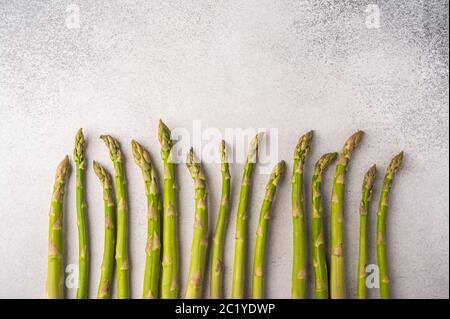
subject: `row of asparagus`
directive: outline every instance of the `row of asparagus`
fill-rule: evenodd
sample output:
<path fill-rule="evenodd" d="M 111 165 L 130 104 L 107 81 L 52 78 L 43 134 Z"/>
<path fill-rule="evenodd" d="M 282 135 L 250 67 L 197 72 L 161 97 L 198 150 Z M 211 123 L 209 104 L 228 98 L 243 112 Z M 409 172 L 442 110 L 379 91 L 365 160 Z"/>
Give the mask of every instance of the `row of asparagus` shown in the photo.
<path fill-rule="evenodd" d="M 156 172 L 147 150 L 136 141 L 132 141 L 133 158 L 143 174 L 148 207 L 148 229 L 143 294 L 143 298 L 152 299 L 158 298 L 169 299 L 179 298 L 179 249 L 177 219 L 178 211 L 176 177 L 176 167 L 172 157 L 173 142 L 169 128 L 160 120 L 158 136 L 164 168 L 163 189 L 161 196 Z M 364 134 L 359 130 L 347 140 L 341 152 L 324 154 L 316 163 L 312 180 L 312 256 L 314 271 L 315 295 L 317 299 L 341 299 L 346 297 L 344 251 L 344 225 L 345 175 L 353 152 Z M 117 298 L 130 299 L 128 243 L 128 221 L 127 188 L 121 148 L 117 140 L 108 135 L 101 135 L 108 149 L 115 171 L 115 193 L 110 175 L 102 165 L 94 161 L 93 168 L 103 187 L 105 219 L 104 252 L 97 298 L 102 299 L 111 298 L 115 267 L 117 274 Z M 307 297 L 307 248 L 304 194 L 304 166 L 309 153 L 313 135 L 312 131 L 301 137 L 295 149 L 292 182 L 292 208 L 294 245 L 292 279 L 292 299 L 303 299 Z M 208 195 L 202 166 L 191 148 L 187 160 L 187 166 L 194 182 L 195 194 L 195 213 L 190 265 L 185 297 L 189 299 L 202 298 L 209 240 L 208 231 Z M 49 218 L 49 240 L 47 294 L 48 298 L 64 298 L 64 284 L 63 205 L 65 189 L 69 173 L 69 160 L 67 156 L 57 168 Z M 236 219 L 235 250 L 231 298 L 242 300 L 245 296 L 245 272 L 248 241 L 247 226 L 252 177 L 257 158 L 260 135 L 258 134 L 250 144 L 244 168 Z M 77 299 L 88 299 L 89 275 L 89 251 L 86 196 L 85 191 L 85 140 L 81 128 L 75 138 L 74 160 L 76 169 L 76 203 L 79 246 L 79 266 Z M 216 227 L 213 235 L 210 268 L 210 298 L 224 299 L 223 275 L 224 271 L 224 243 L 230 208 L 230 197 L 231 183 L 226 145 L 223 140 L 220 146 L 221 158 L 222 192 Z M 265 259 L 268 230 L 272 204 L 279 182 L 285 172 L 285 162 L 281 161 L 275 167 L 269 178 L 258 224 L 253 268 L 252 297 L 258 299 L 264 298 Z M 380 276 L 380 298 L 391 298 L 386 235 L 388 200 L 393 179 L 402 164 L 403 152 L 392 159 L 386 173 L 379 203 L 377 233 L 377 253 Z M 377 166 L 373 165 L 365 176 L 362 189 L 362 199 L 360 211 L 360 243 L 357 297 L 363 299 L 367 297 L 366 285 L 368 258 L 368 216 Z M 326 169 L 337 159 L 336 171 L 333 183 L 331 210 L 331 240 L 330 263 L 328 268 L 323 226 L 322 177 Z"/>

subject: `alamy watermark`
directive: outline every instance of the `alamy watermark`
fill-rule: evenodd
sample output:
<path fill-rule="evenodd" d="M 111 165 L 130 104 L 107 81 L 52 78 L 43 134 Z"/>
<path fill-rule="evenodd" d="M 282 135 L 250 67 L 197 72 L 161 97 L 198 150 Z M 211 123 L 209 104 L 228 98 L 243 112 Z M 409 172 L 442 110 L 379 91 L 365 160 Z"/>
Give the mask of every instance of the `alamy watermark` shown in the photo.
<path fill-rule="evenodd" d="M 181 127 L 176 127 L 171 129 L 174 146 L 171 154 L 171 158 L 174 163 L 185 163 L 190 148 L 193 147 L 196 156 L 198 160 L 205 164 L 209 164 L 213 163 L 217 164 L 221 162 L 219 147 L 221 140 L 225 141 L 227 145 L 228 155 L 228 162 L 242 164 L 246 161 L 250 143 L 258 134 L 260 138 L 257 159 L 258 165 L 258 169 L 261 174 L 269 174 L 274 166 L 278 163 L 279 157 L 278 128 L 226 128 L 222 130 L 212 127 L 203 127 L 201 120 L 194 120 L 192 124 L 192 129 Z"/>
<path fill-rule="evenodd" d="M 378 289 L 380 288 L 379 279 L 380 281 L 379 272 L 379 266 L 375 264 L 371 264 L 367 266 L 365 270 L 368 275 L 366 279 L 366 288 L 371 289 Z"/>
<path fill-rule="evenodd" d="M 68 264 L 65 269 L 66 276 L 65 277 L 65 285 L 67 289 L 77 289 L 78 287 L 78 271 L 79 267 L 78 264 Z"/>
<path fill-rule="evenodd" d="M 66 12 L 65 20 L 65 24 L 68 29 L 80 29 L 80 9 L 79 5 L 75 4 L 69 4 L 66 8 L 65 12 Z"/>
<path fill-rule="evenodd" d="M 380 27 L 380 9 L 378 5 L 376 4 L 368 4 L 365 10 L 366 16 L 365 20 L 365 24 L 368 29 L 379 29 Z"/>

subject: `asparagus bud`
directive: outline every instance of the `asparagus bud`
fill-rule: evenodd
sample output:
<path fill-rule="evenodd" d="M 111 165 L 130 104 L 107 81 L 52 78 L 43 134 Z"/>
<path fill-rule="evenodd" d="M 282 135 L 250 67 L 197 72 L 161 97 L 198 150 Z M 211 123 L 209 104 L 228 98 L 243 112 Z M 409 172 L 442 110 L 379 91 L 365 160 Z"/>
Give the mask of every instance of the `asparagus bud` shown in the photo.
<path fill-rule="evenodd" d="M 128 241 L 128 222 L 129 218 L 128 214 L 127 191 L 125 173 L 123 165 L 122 153 L 118 141 L 109 135 L 102 135 L 100 138 L 104 141 L 109 150 L 111 159 L 114 165 L 115 174 L 117 209 L 117 227 L 116 250 L 117 278 L 118 296 L 119 299 L 130 299 L 129 284 L 129 264 Z"/>
<path fill-rule="evenodd" d="M 111 177 L 104 167 L 95 161 L 93 163 L 94 171 L 98 178 L 102 186 L 103 190 L 104 209 L 105 217 L 104 249 L 100 281 L 97 295 L 98 299 L 110 299 L 111 297 L 112 284 L 114 272 L 114 259 L 116 235 L 115 230 L 116 230 L 115 223 L 115 204 L 112 183 Z"/>
<path fill-rule="evenodd" d="M 133 140 L 132 147 L 133 154 L 136 165 L 141 169 L 144 180 L 147 199 L 148 213 L 147 240 L 146 249 L 146 259 L 143 294 L 143 299 L 153 299 L 158 298 L 159 290 L 160 267 L 161 243 L 160 239 L 161 233 L 161 218 L 163 209 L 159 191 L 156 173 L 153 167 L 149 152 L 140 144 Z"/>
<path fill-rule="evenodd" d="M 64 248 L 63 225 L 64 195 L 69 173 L 70 163 L 67 155 L 62 162 L 58 166 L 55 179 L 49 215 L 48 269 L 47 284 L 46 288 L 48 299 L 64 299 Z"/>
<path fill-rule="evenodd" d="M 253 273 L 252 298 L 257 299 L 264 299 L 264 282 L 266 246 L 267 242 L 268 228 L 269 221 L 271 217 L 271 211 L 272 205 L 279 182 L 285 171 L 285 162 L 281 161 L 276 165 L 271 174 L 266 187 L 266 192 L 260 214 L 255 249 Z"/>
<path fill-rule="evenodd" d="M 292 206 L 293 228 L 293 249 L 294 247 L 293 256 L 292 285 L 292 299 L 306 299 L 307 287 L 306 281 L 307 273 L 306 225 L 304 210 L 304 196 L 303 173 L 305 161 L 308 154 L 309 154 L 311 141 L 313 136 L 313 130 L 300 137 L 294 153 L 294 164 L 292 180 Z"/>
<path fill-rule="evenodd" d="M 387 249 L 387 217 L 389 202 L 389 198 L 393 180 L 398 171 L 400 170 L 403 160 L 404 153 L 401 152 L 391 160 L 391 162 L 386 172 L 379 203 L 377 227 L 377 253 L 380 276 L 380 295 L 382 299 L 391 299 L 391 292 L 390 285 L 391 281 L 389 273 L 389 265 Z"/>

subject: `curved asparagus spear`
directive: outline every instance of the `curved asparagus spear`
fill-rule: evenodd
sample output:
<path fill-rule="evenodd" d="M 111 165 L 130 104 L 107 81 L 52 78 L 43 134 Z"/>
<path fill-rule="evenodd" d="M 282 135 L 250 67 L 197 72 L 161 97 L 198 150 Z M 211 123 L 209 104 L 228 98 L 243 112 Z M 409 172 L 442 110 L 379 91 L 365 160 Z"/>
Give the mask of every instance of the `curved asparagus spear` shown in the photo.
<path fill-rule="evenodd" d="M 393 158 L 386 172 L 379 204 L 378 212 L 377 231 L 377 254 L 380 277 L 380 295 L 382 299 L 391 299 L 389 267 L 387 249 L 387 237 L 386 239 L 388 205 L 389 197 L 393 180 L 396 174 L 401 167 L 404 154 L 402 152 Z"/>
<path fill-rule="evenodd" d="M 94 161 L 93 164 L 95 174 L 97 175 L 102 185 L 103 191 L 104 208 L 105 216 L 104 254 L 101 269 L 101 274 L 97 297 L 100 299 L 110 299 L 111 297 L 112 284 L 114 272 L 114 270 L 115 236 L 116 238 L 115 227 L 115 206 L 113 190 L 111 177 L 104 167 Z"/>
<path fill-rule="evenodd" d="M 336 166 L 336 171 L 333 186 L 331 212 L 331 262 L 330 277 L 331 299 L 343 299 L 346 295 L 345 282 L 344 243 L 344 209 L 345 187 L 345 176 L 348 164 L 352 154 L 353 150 L 357 147 L 361 140 L 363 133 L 364 132 L 358 131 L 347 140 L 339 156 L 338 162 Z"/>
<path fill-rule="evenodd" d="M 367 297 L 366 282 L 368 274 L 366 271 L 366 268 L 368 264 L 369 253 L 368 252 L 369 247 L 368 246 L 368 215 L 372 196 L 373 186 L 375 180 L 376 172 L 376 165 L 373 165 L 365 175 L 362 190 L 362 199 L 360 209 L 360 242 L 359 253 L 358 276 L 358 284 L 357 295 L 358 299 L 366 299 Z"/>
<path fill-rule="evenodd" d="M 305 299 L 307 291 L 306 283 L 307 267 L 306 231 L 306 225 L 304 211 L 304 199 L 303 176 L 304 163 L 309 152 L 311 140 L 313 136 L 313 132 L 311 131 L 301 137 L 295 149 L 294 156 L 294 169 L 292 179 L 292 205 L 293 227 L 293 235 L 294 241 L 293 246 L 294 250 L 293 255 L 292 286 L 292 299 Z"/>
<path fill-rule="evenodd" d="M 243 178 L 242 180 L 238 210 L 236 220 L 235 254 L 234 259 L 234 263 L 232 289 L 232 299 L 243 299 L 245 289 L 244 285 L 245 281 L 246 259 L 247 251 L 247 221 L 249 197 L 250 193 L 254 166 L 256 162 L 260 136 L 260 134 L 257 134 L 250 144 L 244 168 Z"/>
<path fill-rule="evenodd" d="M 126 181 L 121 150 L 118 141 L 109 135 L 102 135 L 100 138 L 104 141 L 109 150 L 111 159 L 113 161 L 115 172 L 116 193 L 117 207 L 117 226 L 116 249 L 117 279 L 118 289 L 118 299 L 130 299 L 129 288 L 129 271 L 128 236 L 128 213 L 127 194 Z"/>
<path fill-rule="evenodd" d="M 162 278 L 161 297 L 164 299 L 177 299 L 179 296 L 179 252 L 177 226 L 177 196 L 175 164 L 172 158 L 172 153 L 173 143 L 171 139 L 171 133 L 168 127 L 160 120 L 158 136 L 161 147 L 161 156 L 164 163 L 164 171 L 163 216 L 163 251 Z"/>
<path fill-rule="evenodd" d="M 224 269 L 223 262 L 224 249 L 225 233 L 227 225 L 230 206 L 230 195 L 231 181 L 225 141 L 222 141 L 220 147 L 221 157 L 222 165 L 221 163 L 222 185 L 222 193 L 219 212 L 213 240 L 210 284 L 211 298 L 216 299 L 223 299 L 223 273 Z"/>
<path fill-rule="evenodd" d="M 49 217 L 48 270 L 47 285 L 47 299 L 64 299 L 64 249 L 63 226 L 63 217 L 65 186 L 66 185 L 69 173 L 69 160 L 67 155 L 57 168 L 50 208 Z"/>
<path fill-rule="evenodd" d="M 202 297 L 203 283 L 205 272 L 206 261 L 208 242 L 208 204 L 205 177 L 200 164 L 194 157 L 193 149 L 191 147 L 187 160 L 187 166 L 189 170 L 195 186 L 195 207 L 194 230 L 192 245 L 190 266 L 188 280 L 186 295 L 186 299 L 199 299 Z"/>
<path fill-rule="evenodd" d="M 312 180 L 312 241 L 313 263 L 315 279 L 315 299 L 329 299 L 328 274 L 325 247 L 325 242 L 323 226 L 323 212 L 322 193 L 321 188 L 323 175 L 326 170 L 337 158 L 337 153 L 327 153 L 320 158 L 316 163 Z"/>
<path fill-rule="evenodd" d="M 266 247 L 268 231 L 268 224 L 271 217 L 271 208 L 279 182 L 285 170 L 285 162 L 281 161 L 276 165 L 271 174 L 266 187 L 266 191 L 260 214 L 256 240 L 253 272 L 252 295 L 252 299 L 263 299 L 265 294 L 264 291 L 264 279 L 265 263 Z"/>
<path fill-rule="evenodd" d="M 79 245 L 79 269 L 78 280 L 77 299 L 87 299 L 89 290 L 89 247 L 87 223 L 87 208 L 85 190 L 85 141 L 82 129 L 77 132 L 75 139 L 74 159 L 76 166 L 76 199 L 77 221 Z"/>
<path fill-rule="evenodd" d="M 134 140 L 132 142 L 132 149 L 135 162 L 141 169 L 144 180 L 147 199 L 148 213 L 147 241 L 146 248 L 146 262 L 144 278 L 143 299 L 154 299 L 158 298 L 159 292 L 159 283 L 161 259 L 160 260 L 161 250 L 161 244 L 160 240 L 161 232 L 161 217 L 163 209 L 158 188 L 157 177 L 148 151 L 140 144 Z"/>

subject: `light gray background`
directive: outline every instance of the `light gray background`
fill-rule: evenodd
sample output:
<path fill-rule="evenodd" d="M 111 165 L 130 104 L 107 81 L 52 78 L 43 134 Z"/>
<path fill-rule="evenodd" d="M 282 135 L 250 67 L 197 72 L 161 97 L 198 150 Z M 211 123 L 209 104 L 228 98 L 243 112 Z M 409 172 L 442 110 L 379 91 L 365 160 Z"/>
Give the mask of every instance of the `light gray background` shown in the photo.
<path fill-rule="evenodd" d="M 316 130 L 308 171 L 308 185 L 314 161 L 324 152 L 338 150 L 349 135 L 359 128 L 367 133 L 353 160 L 348 174 L 347 211 L 348 297 L 355 297 L 358 238 L 358 209 L 362 176 L 371 163 L 377 163 L 382 175 L 391 157 L 400 150 L 406 151 L 405 165 L 395 184 L 389 220 L 389 240 L 392 264 L 394 296 L 398 298 L 448 298 L 449 294 L 448 83 L 448 1 L 275 1 L 271 0 L 225 1 L 12 1 L 0 0 L 0 201 L 0 298 L 41 298 L 45 296 L 48 209 L 55 168 L 66 153 L 71 155 L 75 131 L 83 126 L 87 137 L 89 163 L 95 158 L 112 170 L 108 154 L 98 137 L 102 133 L 111 133 L 122 141 L 129 183 L 132 296 L 137 298 L 141 296 L 146 229 L 145 197 L 141 176 L 130 156 L 130 140 L 135 137 L 149 148 L 161 173 L 156 128 L 160 117 L 171 127 L 192 128 L 193 120 L 201 120 L 204 127 L 229 128 L 279 128 L 278 157 L 287 160 L 290 175 L 292 152 L 298 137 L 308 129 Z M 290 298 L 292 247 L 289 178 L 285 178 L 278 196 L 271 228 L 267 277 L 267 298 Z M 92 253 L 91 296 L 96 295 L 103 245 L 103 212 L 100 186 L 89 165 L 87 182 Z M 185 286 L 193 225 L 193 184 L 184 165 L 179 165 L 182 292 Z M 67 235 L 67 263 L 77 263 L 77 243 L 73 173 L 68 190 L 66 219 Z M 232 165 L 234 202 L 226 244 L 226 289 L 229 296 L 232 268 L 235 212 L 242 165 Z M 267 176 L 257 173 L 251 204 L 249 266 L 252 262 L 257 218 Z M 220 190 L 219 165 L 210 164 L 206 166 L 211 196 L 211 227 L 215 222 Z M 67 7 L 72 4 L 80 5 L 80 29 L 70 29 L 66 27 Z M 366 26 L 367 4 L 378 4 L 380 11 L 380 27 L 371 29 Z M 332 174 L 330 170 L 324 183 L 325 199 L 328 208 Z M 375 212 L 371 212 L 371 244 L 374 248 Z M 377 200 L 381 181 L 379 177 L 375 194 Z M 75 291 L 69 289 L 68 296 L 73 298 Z M 373 249 L 370 261 L 376 262 Z"/>

